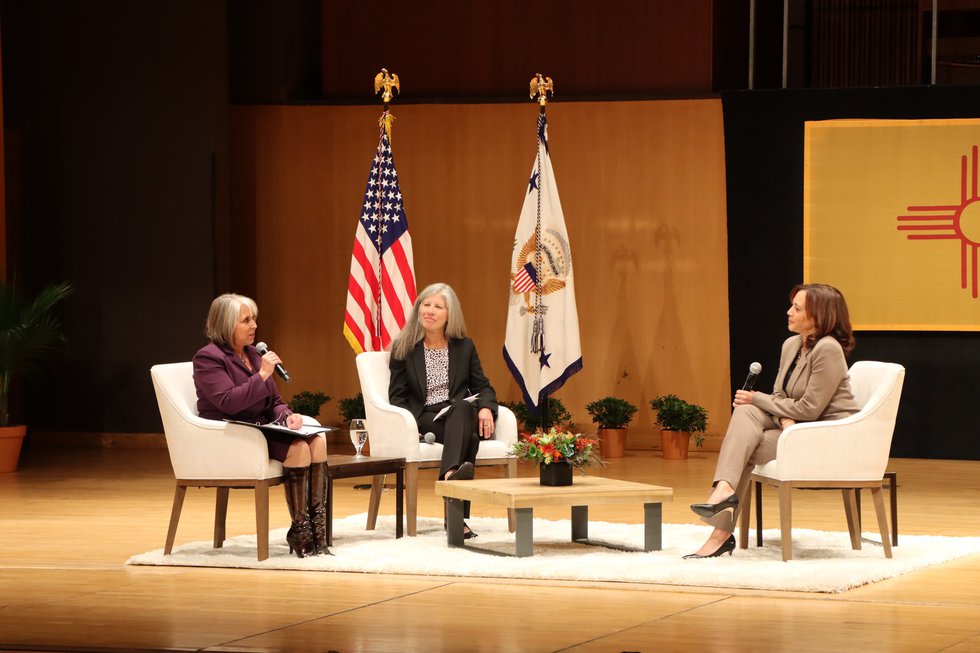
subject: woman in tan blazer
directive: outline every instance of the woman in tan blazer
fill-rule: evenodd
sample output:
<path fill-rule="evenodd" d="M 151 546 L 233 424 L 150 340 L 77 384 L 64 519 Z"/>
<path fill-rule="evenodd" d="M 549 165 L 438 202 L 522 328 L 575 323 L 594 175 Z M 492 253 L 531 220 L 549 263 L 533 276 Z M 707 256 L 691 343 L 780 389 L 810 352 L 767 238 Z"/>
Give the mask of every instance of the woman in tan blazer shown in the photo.
<path fill-rule="evenodd" d="M 707 503 L 691 505 L 691 509 L 714 529 L 705 544 L 696 552 L 684 558 L 714 557 L 732 552 L 735 547 L 734 529 L 754 466 L 775 460 L 777 440 L 782 430 L 797 422 L 841 419 L 855 413 L 860 409 L 852 394 L 845 357 L 854 347 L 854 339 L 845 300 L 838 289 L 822 284 L 797 285 L 790 294 L 791 305 L 787 313 L 789 330 L 796 334 L 783 343 L 774 390 L 771 394 L 755 391 L 737 390 L 733 404 L 735 409 L 719 454 L 712 490 Z"/>

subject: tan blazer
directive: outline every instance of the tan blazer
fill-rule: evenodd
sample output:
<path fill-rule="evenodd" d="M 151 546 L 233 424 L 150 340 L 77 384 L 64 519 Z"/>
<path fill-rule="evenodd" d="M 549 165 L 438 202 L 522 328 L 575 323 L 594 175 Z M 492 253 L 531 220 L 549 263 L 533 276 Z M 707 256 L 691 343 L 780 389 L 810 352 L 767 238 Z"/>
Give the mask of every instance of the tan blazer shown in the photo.
<path fill-rule="evenodd" d="M 849 383 L 847 363 L 840 343 L 831 336 L 822 337 L 798 362 L 789 379 L 785 394 L 783 388 L 785 373 L 799 353 L 802 343 L 802 336 L 796 335 L 789 338 L 783 343 L 779 366 L 773 394 L 769 395 L 759 392 L 754 394 L 752 403 L 777 418 L 786 417 L 801 422 L 842 419 L 859 411 L 860 407 L 854 399 Z"/>

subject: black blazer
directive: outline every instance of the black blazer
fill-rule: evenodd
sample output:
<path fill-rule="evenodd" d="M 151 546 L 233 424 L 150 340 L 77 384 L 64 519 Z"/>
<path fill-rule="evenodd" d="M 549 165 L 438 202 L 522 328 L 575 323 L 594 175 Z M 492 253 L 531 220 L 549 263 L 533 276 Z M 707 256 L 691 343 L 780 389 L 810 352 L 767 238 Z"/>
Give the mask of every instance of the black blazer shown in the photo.
<path fill-rule="evenodd" d="M 498 406 L 494 390 L 484 373 L 473 341 L 467 337 L 449 340 L 449 397 L 452 402 L 479 392 L 479 396 L 475 402 L 477 408 L 490 408 L 496 420 Z M 389 364 L 390 373 L 389 400 L 391 404 L 407 409 L 418 419 L 423 411 L 427 390 L 427 382 L 423 343 L 419 342 L 403 361 L 391 356 Z"/>

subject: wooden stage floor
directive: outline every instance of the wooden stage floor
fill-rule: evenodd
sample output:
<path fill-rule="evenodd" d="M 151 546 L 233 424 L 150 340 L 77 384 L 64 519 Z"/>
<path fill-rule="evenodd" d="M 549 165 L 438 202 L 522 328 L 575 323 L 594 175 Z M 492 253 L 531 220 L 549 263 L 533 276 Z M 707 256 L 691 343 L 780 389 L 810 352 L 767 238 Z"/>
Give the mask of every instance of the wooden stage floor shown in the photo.
<path fill-rule="evenodd" d="M 95 449 L 43 450 L 28 448 L 17 473 L 0 475 L 0 650 L 61 651 L 400 651 L 588 651 L 917 652 L 980 653 L 980 556 L 973 556 L 835 595 L 686 588 L 613 583 L 510 581 L 496 579 L 210 569 L 125 567 L 128 556 L 163 546 L 173 492 L 173 479 L 165 449 Z M 980 462 L 895 459 L 890 467 L 899 474 L 901 534 L 980 535 Z M 675 487 L 675 501 L 664 505 L 664 522 L 696 523 L 687 506 L 705 499 L 716 454 L 695 452 L 687 462 L 663 461 L 656 452 L 630 452 L 626 458 L 611 461 L 603 475 Z M 838 493 L 797 493 L 794 498 L 794 526 L 831 530 L 846 529 Z M 189 489 L 176 542 L 211 539 L 214 491 Z M 251 494 L 233 491 L 228 514 L 228 535 L 255 532 Z M 362 478 L 337 482 L 336 516 L 365 512 L 369 493 L 352 488 Z M 423 472 L 418 510 L 424 515 L 441 515 L 441 501 L 433 494 L 434 469 Z M 598 506 L 594 519 L 637 521 L 635 506 Z M 274 528 L 288 524 L 281 490 L 274 489 L 270 522 Z M 777 510 L 774 491 L 767 493 L 767 527 L 775 527 Z M 394 513 L 394 494 L 386 492 L 381 512 Z M 542 517 L 565 518 L 567 511 L 541 509 Z M 864 520 L 874 524 L 871 500 L 864 502 Z"/>

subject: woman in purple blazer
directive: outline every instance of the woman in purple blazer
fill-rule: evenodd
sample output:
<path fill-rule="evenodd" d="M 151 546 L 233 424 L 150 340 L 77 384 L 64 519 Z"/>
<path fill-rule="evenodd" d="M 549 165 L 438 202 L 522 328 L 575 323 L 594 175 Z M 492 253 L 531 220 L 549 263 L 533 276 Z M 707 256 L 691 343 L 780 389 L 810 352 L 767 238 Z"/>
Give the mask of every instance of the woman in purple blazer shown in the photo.
<path fill-rule="evenodd" d="M 693 504 L 690 508 L 714 529 L 705 543 L 698 551 L 683 557 L 691 559 L 714 557 L 733 552 L 736 546 L 734 531 L 740 509 L 748 490 L 751 473 L 755 466 L 775 459 L 778 439 L 782 430 L 798 422 L 842 419 L 861 410 L 851 391 L 845 357 L 855 345 L 846 302 L 838 289 L 824 284 L 797 285 L 790 293 L 791 305 L 787 312 L 787 329 L 796 334 L 784 341 L 773 393 L 737 390 L 733 401 L 734 411 L 718 457 L 712 490 L 707 503 Z"/>
<path fill-rule="evenodd" d="M 281 359 L 271 350 L 261 356 L 254 346 L 258 309 L 253 299 L 235 294 L 223 294 L 212 302 L 206 324 L 206 333 L 211 342 L 196 353 L 193 360 L 193 375 L 197 393 L 199 416 L 208 419 L 231 419 L 259 423 L 273 423 L 297 430 L 303 426 L 302 416 L 292 412 L 280 396 L 272 376 Z M 266 434 L 270 457 L 283 463 L 283 478 L 286 500 L 292 522 L 286 536 L 290 549 L 301 558 L 319 553 L 330 554 L 326 542 L 325 502 L 326 452 L 325 440 L 322 436 L 292 437 Z"/>

